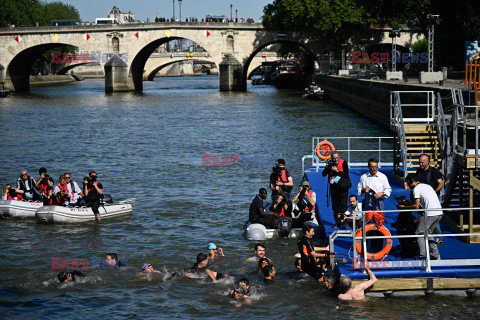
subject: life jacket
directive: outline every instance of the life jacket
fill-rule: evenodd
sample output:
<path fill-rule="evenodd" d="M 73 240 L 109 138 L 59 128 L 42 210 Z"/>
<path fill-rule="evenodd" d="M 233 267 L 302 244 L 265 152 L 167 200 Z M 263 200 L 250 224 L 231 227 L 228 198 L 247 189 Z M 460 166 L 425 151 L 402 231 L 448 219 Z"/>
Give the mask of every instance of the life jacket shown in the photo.
<path fill-rule="evenodd" d="M 34 185 L 35 185 L 32 178 L 29 175 L 27 181 L 27 182 L 29 186 L 29 190 L 28 193 L 32 193 L 33 195 L 34 189 Z M 27 190 L 25 182 L 22 178 L 20 178 L 16 181 L 18 181 L 18 187 L 19 189 L 25 191 L 23 192 L 27 192 Z"/>
<path fill-rule="evenodd" d="M 278 175 L 277 180 L 277 181 L 281 182 L 286 183 L 288 182 L 288 178 L 286 172 L 287 174 L 287 170 L 285 168 L 281 170 L 281 175 Z M 286 186 L 282 185 L 281 188 L 283 191 L 290 192 L 292 188 L 292 186 Z"/>
<path fill-rule="evenodd" d="M 343 172 L 343 167 L 344 159 L 340 158 L 339 159 L 337 166 L 336 166 L 339 171 L 342 172 Z M 328 181 L 330 184 L 332 177 L 332 172 L 330 172 L 328 177 Z"/>
<path fill-rule="evenodd" d="M 283 205 L 284 204 L 280 204 L 274 209 L 274 213 L 276 213 L 280 215 L 280 217 L 285 217 L 285 209 Z"/>
<path fill-rule="evenodd" d="M 68 201 L 68 196 L 66 195 L 60 195 L 59 193 L 59 202 L 65 203 L 64 202 Z M 59 185 L 56 186 L 62 191 L 67 191 L 67 195 L 69 193 L 67 184 L 66 184 L 63 186 L 59 184 Z"/>
<path fill-rule="evenodd" d="M 304 197 L 304 202 L 305 200 L 306 204 L 305 210 L 308 211 L 314 211 L 315 209 L 315 204 L 313 205 L 311 205 L 308 199 L 306 198 L 308 197 Z M 313 193 L 313 190 L 309 189 L 308 192 L 309 196 L 311 197 Z"/>
<path fill-rule="evenodd" d="M 97 190 L 92 187 L 90 188 L 88 188 L 87 191 L 89 192 L 93 190 Z M 95 181 L 94 184 L 98 186 L 98 181 Z"/>
<path fill-rule="evenodd" d="M 7 196 L 7 200 L 16 200 L 18 201 L 23 200 L 23 196 L 22 195 L 17 193 L 15 197 L 12 197 L 10 194 Z"/>
<path fill-rule="evenodd" d="M 39 189 L 41 193 L 46 195 L 47 193 L 48 181 L 45 180 L 47 179 L 42 179 L 39 185 Z"/>
<path fill-rule="evenodd" d="M 71 197 L 72 203 L 75 197 L 75 193 L 76 191 L 73 181 L 70 181 L 71 191 L 71 195 L 72 193 Z M 68 187 L 68 184 L 67 185 Z"/>

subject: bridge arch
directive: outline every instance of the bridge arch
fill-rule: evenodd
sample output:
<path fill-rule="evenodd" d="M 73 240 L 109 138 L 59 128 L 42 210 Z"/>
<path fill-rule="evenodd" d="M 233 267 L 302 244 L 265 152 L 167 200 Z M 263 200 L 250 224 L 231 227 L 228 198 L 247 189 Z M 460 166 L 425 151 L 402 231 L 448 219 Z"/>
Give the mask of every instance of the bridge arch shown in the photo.
<path fill-rule="evenodd" d="M 27 48 L 17 53 L 9 63 L 6 72 L 6 80 L 10 80 L 14 90 L 18 92 L 28 92 L 30 88 L 30 75 L 35 61 L 44 53 L 49 50 L 64 46 L 74 46 L 80 48 L 76 45 L 71 43 L 63 43 L 53 42 L 51 43 L 39 44 Z M 62 60 L 62 57 L 58 58 Z"/>
<path fill-rule="evenodd" d="M 131 76 L 133 82 L 133 86 L 136 91 L 143 91 L 143 76 L 146 62 L 153 52 L 160 46 L 164 44 L 173 40 L 185 39 L 190 40 L 198 44 L 205 49 L 201 42 L 195 41 L 198 39 L 192 39 L 180 37 L 162 37 L 151 42 L 144 46 L 135 54 L 133 59 L 130 65 L 129 76 Z M 218 69 L 218 63 L 212 62 L 217 65 Z"/>
<path fill-rule="evenodd" d="M 288 43 L 297 45 L 305 49 L 314 57 L 317 62 L 319 61 L 319 56 L 315 53 L 321 50 L 313 50 L 309 45 L 304 42 L 293 39 L 272 39 L 259 44 L 255 48 L 245 60 L 243 67 L 242 78 L 241 80 L 246 89 L 247 80 L 249 76 L 249 67 L 254 57 L 264 48 L 273 44 L 280 43 Z"/>
<path fill-rule="evenodd" d="M 162 69 L 170 65 L 177 63 L 181 63 L 187 61 L 191 61 L 195 63 L 212 64 L 214 64 L 214 62 L 208 60 L 196 59 L 183 59 L 181 60 L 177 60 L 169 62 L 162 64 L 148 72 L 145 76 L 146 81 L 153 81 L 156 74 Z"/>

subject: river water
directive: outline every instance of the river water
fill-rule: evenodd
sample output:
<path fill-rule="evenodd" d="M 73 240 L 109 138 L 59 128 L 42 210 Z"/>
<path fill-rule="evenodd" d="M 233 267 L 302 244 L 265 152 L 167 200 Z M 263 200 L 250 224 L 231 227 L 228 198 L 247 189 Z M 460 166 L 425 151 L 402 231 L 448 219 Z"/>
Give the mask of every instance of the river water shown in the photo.
<path fill-rule="evenodd" d="M 418 294 L 396 294 L 387 298 L 376 294 L 361 302 L 351 303 L 339 302 L 312 280 L 291 280 L 287 274 L 294 270 L 293 256 L 296 252 L 296 240 L 267 241 L 267 256 L 273 259 L 279 280 L 273 286 L 262 287 L 255 264 L 244 261 L 253 254 L 253 245 L 244 238 L 242 227 L 248 217 L 248 206 L 260 187 L 266 187 L 275 158 L 284 158 L 297 186 L 301 180 L 301 156 L 311 153 L 311 136 L 389 136 L 385 130 L 333 103 L 302 100 L 299 92 L 279 91 L 269 86 L 249 87 L 247 92 L 218 92 L 218 77 L 160 78 L 145 84 L 143 93 L 105 94 L 103 80 L 91 80 L 61 85 L 34 87 L 29 94 L 14 94 L 0 101 L 0 161 L 1 183 L 14 183 L 23 167 L 38 179 L 38 168 L 45 166 L 54 178 L 68 170 L 79 184 L 88 171 L 95 170 L 108 193 L 116 200 L 135 197 L 133 216 L 120 219 L 80 225 L 48 225 L 27 221 L 0 220 L 1 259 L 0 270 L 0 318 L 7 318 L 133 318 L 298 318 L 382 319 L 395 317 L 406 318 L 476 318 L 480 316 L 478 296 L 468 299 L 463 291 L 429 296 Z M 246 276 L 251 280 L 253 304 L 237 308 L 226 295 L 235 283 L 233 279 L 212 283 L 203 279 L 182 279 L 166 280 L 164 276 L 147 278 L 137 276 L 142 264 L 147 261 L 167 275 L 192 265 L 198 252 L 206 252 L 208 242 L 214 242 L 225 251 L 226 257 L 212 264 L 218 271 L 239 277 Z M 88 276 L 73 283 L 59 284 L 55 275 L 60 271 L 52 262 L 53 257 L 68 260 L 87 259 L 90 265 L 104 258 L 107 252 L 115 252 L 131 266 L 126 270 L 83 270 Z M 238 166 L 202 166 L 202 156 L 235 158 Z"/>

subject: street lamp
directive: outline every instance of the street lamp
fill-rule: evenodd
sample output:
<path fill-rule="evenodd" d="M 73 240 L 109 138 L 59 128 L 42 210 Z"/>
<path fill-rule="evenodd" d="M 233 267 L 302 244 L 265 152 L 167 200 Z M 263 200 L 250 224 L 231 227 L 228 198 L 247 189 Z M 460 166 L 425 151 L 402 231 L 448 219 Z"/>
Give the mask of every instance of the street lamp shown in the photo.
<path fill-rule="evenodd" d="M 230 21 L 232 21 L 233 15 L 232 17 L 232 12 L 233 4 L 230 4 Z"/>
<path fill-rule="evenodd" d="M 439 15 L 435 15 L 429 14 L 427 15 L 428 25 L 428 72 L 433 72 L 434 49 L 434 25 L 436 25 L 440 24 L 441 19 L 440 21 Z"/>
<path fill-rule="evenodd" d="M 398 37 L 400 37 L 400 31 L 398 30 L 391 30 L 389 33 L 389 37 L 392 38 L 392 61 L 391 59 L 392 67 L 392 72 L 396 72 L 396 58 L 397 60 L 396 39 Z"/>
<path fill-rule="evenodd" d="M 174 5 L 175 1 L 176 0 L 172 0 L 173 4 L 173 21 L 172 22 L 176 21 L 175 20 L 175 3 Z"/>
<path fill-rule="evenodd" d="M 235 10 L 236 13 L 236 17 L 235 21 L 238 22 L 238 9 Z"/>
<path fill-rule="evenodd" d="M 182 0 L 178 0 L 179 6 L 179 15 L 180 23 L 182 21 L 181 10 L 181 8 Z"/>

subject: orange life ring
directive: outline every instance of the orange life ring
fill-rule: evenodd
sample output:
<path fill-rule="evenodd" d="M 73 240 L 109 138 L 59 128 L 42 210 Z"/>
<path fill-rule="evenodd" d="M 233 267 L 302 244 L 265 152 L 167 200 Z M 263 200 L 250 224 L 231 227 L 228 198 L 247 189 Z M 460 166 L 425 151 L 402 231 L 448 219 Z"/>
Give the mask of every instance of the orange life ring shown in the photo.
<path fill-rule="evenodd" d="M 382 250 L 376 253 L 371 253 L 367 252 L 367 259 L 374 260 L 380 260 L 389 253 L 392 247 L 392 238 L 385 238 L 385 245 Z M 392 236 L 388 229 L 384 226 L 378 227 L 374 224 L 369 224 L 365 226 L 366 232 L 372 231 L 376 231 L 380 232 L 384 236 Z M 356 239 L 356 249 L 359 254 L 363 257 L 363 252 L 362 239 Z M 362 237 L 363 233 L 363 229 L 359 229 L 356 234 L 356 237 Z"/>
<path fill-rule="evenodd" d="M 325 140 L 320 142 L 316 147 L 316 153 L 319 158 L 323 160 L 326 160 L 331 158 L 331 152 L 335 150 L 335 149 L 334 145 L 325 138 Z"/>

